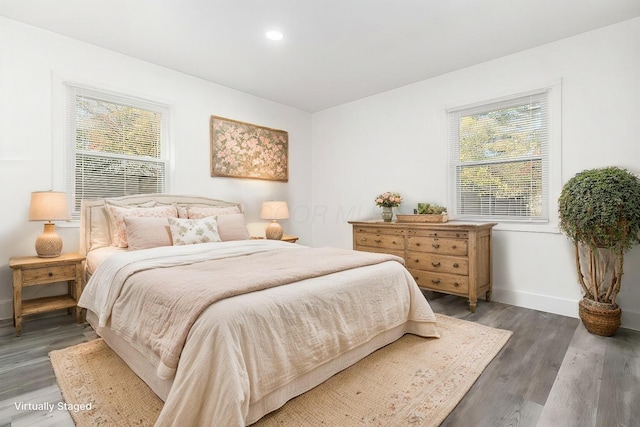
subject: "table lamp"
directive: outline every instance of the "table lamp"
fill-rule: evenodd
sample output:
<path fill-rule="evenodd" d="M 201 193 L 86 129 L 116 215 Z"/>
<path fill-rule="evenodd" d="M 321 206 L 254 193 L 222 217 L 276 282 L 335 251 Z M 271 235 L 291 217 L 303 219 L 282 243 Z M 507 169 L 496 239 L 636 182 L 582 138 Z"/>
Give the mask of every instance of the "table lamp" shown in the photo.
<path fill-rule="evenodd" d="M 70 218 L 65 192 L 47 191 L 39 191 L 37 192 L 32 192 L 29 213 L 29 221 L 47 221 L 44 225 L 44 231 L 36 240 L 35 245 L 36 251 L 39 257 L 48 258 L 59 257 L 63 244 L 62 238 L 55 233 L 55 224 L 51 221 L 64 220 L 69 220 Z"/>
<path fill-rule="evenodd" d="M 261 217 L 263 219 L 269 219 L 273 221 L 266 227 L 265 234 L 265 238 L 273 240 L 281 240 L 283 235 L 283 230 L 280 224 L 276 223 L 278 219 L 285 219 L 289 218 L 287 203 L 283 201 L 269 201 L 262 204 Z"/>

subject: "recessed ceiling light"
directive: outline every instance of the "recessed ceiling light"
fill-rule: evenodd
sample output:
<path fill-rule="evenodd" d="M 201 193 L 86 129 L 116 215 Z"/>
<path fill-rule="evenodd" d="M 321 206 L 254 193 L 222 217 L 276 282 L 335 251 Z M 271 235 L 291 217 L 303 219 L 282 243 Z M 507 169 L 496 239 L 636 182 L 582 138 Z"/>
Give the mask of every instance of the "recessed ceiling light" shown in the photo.
<path fill-rule="evenodd" d="M 269 31 L 265 34 L 268 39 L 276 41 L 281 40 L 283 39 L 283 35 L 282 33 L 278 31 L 272 30 L 273 31 Z"/>

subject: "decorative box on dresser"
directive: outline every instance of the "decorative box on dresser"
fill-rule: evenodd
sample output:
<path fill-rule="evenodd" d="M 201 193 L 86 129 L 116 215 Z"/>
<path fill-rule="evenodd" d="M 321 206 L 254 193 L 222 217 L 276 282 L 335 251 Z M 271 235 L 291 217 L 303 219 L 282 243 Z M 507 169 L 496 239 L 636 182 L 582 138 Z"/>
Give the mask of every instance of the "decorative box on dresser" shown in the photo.
<path fill-rule="evenodd" d="M 444 223 L 415 223 L 368 221 L 349 221 L 353 228 L 353 249 L 362 251 L 390 253 L 404 258 L 406 267 L 415 279 L 419 287 L 433 291 L 467 297 L 470 311 L 475 313 L 478 296 L 484 293 L 487 301 L 491 300 L 492 284 L 492 228 L 497 223 L 464 223 L 455 221 Z"/>

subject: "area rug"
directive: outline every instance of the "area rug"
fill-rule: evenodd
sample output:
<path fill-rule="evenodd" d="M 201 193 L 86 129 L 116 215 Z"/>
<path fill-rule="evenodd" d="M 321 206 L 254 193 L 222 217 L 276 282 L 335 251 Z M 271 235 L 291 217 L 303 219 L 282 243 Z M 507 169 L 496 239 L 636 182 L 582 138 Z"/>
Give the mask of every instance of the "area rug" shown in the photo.
<path fill-rule="evenodd" d="M 253 427 L 284 426 L 405 426 L 438 426 L 457 405 L 487 366 L 509 339 L 511 332 L 437 314 L 440 339 L 424 338 L 408 335 L 374 353 L 258 421 Z M 100 339 L 49 353 L 55 374 L 72 418 L 77 426 L 115 425 L 152 426 L 164 404 L 125 364 L 125 363 Z"/>

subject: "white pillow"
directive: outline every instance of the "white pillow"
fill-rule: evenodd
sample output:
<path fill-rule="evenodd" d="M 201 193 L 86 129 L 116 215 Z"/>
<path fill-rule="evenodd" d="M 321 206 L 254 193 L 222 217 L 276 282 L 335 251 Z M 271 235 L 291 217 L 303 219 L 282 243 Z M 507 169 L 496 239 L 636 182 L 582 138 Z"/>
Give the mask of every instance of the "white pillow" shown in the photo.
<path fill-rule="evenodd" d="M 190 219 L 168 218 L 169 225 L 173 242 L 173 245 L 184 245 L 213 242 L 220 242 L 221 240 L 218 232 L 216 219 L 212 217 L 207 217 L 200 219 Z"/>
<path fill-rule="evenodd" d="M 126 226 L 124 222 L 124 217 L 149 217 L 160 218 L 177 217 L 177 209 L 174 205 L 146 208 L 125 208 L 112 205 L 108 205 L 107 210 L 109 214 L 112 241 L 112 245 L 118 247 L 127 247 L 128 243 L 127 239 Z"/>
<path fill-rule="evenodd" d="M 129 250 L 136 250 L 164 246 L 172 246 L 172 239 L 167 218 L 139 217 L 133 217 L 128 216 L 124 217 Z"/>
<path fill-rule="evenodd" d="M 245 218 L 243 214 L 239 213 L 237 214 L 230 214 L 220 215 L 216 217 L 218 231 L 220 238 L 223 242 L 235 240 L 247 240 L 251 238 L 245 222 Z"/>

